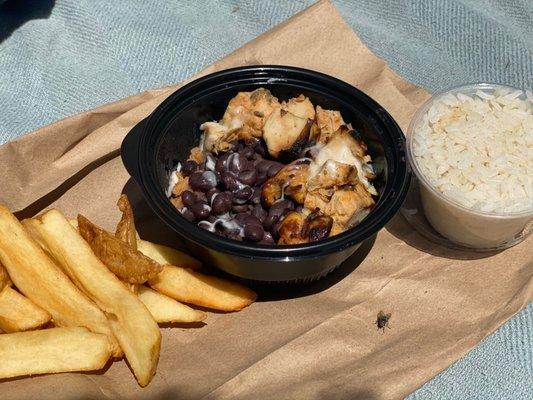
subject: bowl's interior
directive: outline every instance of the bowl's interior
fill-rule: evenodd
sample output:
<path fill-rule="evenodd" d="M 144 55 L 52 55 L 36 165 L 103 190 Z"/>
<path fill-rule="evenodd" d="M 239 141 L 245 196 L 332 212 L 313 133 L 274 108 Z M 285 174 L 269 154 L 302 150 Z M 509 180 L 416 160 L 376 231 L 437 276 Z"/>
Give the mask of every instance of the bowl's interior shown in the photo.
<path fill-rule="evenodd" d="M 381 195 L 385 189 L 388 175 L 387 146 L 383 144 L 388 141 L 380 126 L 371 113 L 365 112 L 367 108 L 357 104 L 348 104 L 323 92 L 297 86 L 286 82 L 261 85 L 250 84 L 226 88 L 213 92 L 185 107 L 175 111 L 173 116 L 167 123 L 156 150 L 156 158 L 157 178 L 161 191 L 165 191 L 168 185 L 170 171 L 180 162 L 186 161 L 191 148 L 199 144 L 201 133 L 199 126 L 204 122 L 209 121 L 220 120 L 230 100 L 240 91 L 248 91 L 253 90 L 260 86 L 265 86 L 281 101 L 303 94 L 308 97 L 315 106 L 320 105 L 323 109 L 339 110 L 347 123 L 351 123 L 355 130 L 361 134 L 369 149 L 377 174 L 374 184 Z"/>

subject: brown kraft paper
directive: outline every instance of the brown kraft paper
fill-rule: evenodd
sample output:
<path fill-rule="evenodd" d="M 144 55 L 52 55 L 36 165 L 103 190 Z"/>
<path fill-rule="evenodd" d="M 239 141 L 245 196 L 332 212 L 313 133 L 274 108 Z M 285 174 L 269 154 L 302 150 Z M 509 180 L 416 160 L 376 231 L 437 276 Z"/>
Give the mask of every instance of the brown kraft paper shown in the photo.
<path fill-rule="evenodd" d="M 267 293 L 249 308 L 234 314 L 210 313 L 204 327 L 162 327 L 163 340 L 158 372 L 150 385 L 143 389 L 139 387 L 125 362 L 113 362 L 102 372 L 40 376 L 0 381 L 2 398 L 53 399 L 175 398 L 180 399 L 269 399 L 292 398 L 395 399 L 404 397 L 462 356 L 531 301 L 533 268 L 530 239 L 515 247 L 490 256 L 449 250 L 425 240 L 398 215 L 372 241 L 363 244 L 361 251 L 328 277 L 307 287 Z M 174 86 L 145 92 L 60 121 L 0 146 L 0 201 L 24 218 L 56 206 L 72 217 L 79 212 L 110 230 L 120 218 L 115 203 L 122 191 L 133 201 L 141 237 L 169 245 L 177 239 L 154 218 L 121 163 L 118 149 L 125 134 L 179 86 Z M 405 130 L 415 110 L 430 94 L 403 80 L 367 49 L 328 1 L 321 1 L 202 71 L 198 76 L 223 69 L 248 64 L 279 64 L 299 66 L 330 74 L 363 90 L 387 109 Z M 374 323 L 380 310 L 391 314 L 390 329 L 380 332 Z"/>

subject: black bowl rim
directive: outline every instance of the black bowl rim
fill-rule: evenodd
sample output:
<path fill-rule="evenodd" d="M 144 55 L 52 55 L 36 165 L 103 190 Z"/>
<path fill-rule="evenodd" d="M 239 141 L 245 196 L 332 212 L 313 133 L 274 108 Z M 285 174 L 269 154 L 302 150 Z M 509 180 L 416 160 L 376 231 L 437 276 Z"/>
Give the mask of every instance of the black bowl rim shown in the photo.
<path fill-rule="evenodd" d="M 287 261 L 298 258 L 314 258 L 336 252 L 355 245 L 377 233 L 398 211 L 407 193 L 411 173 L 407 164 L 405 150 L 405 138 L 399 126 L 386 110 L 366 94 L 345 82 L 323 73 L 302 68 L 278 65 L 254 65 L 227 69 L 204 76 L 185 85 L 174 92 L 153 111 L 147 119 L 139 141 L 137 158 L 139 175 L 138 182 L 149 205 L 160 219 L 182 236 L 198 244 L 223 253 L 252 258 L 273 259 Z M 266 76 L 270 73 L 279 75 L 288 74 L 296 74 L 302 79 L 309 78 L 320 82 L 320 86 L 338 90 L 356 98 L 375 111 L 374 117 L 380 121 L 385 129 L 391 134 L 391 138 L 395 144 L 393 151 L 396 161 L 395 166 L 396 172 L 390 185 L 388 184 L 377 205 L 372 211 L 359 225 L 335 236 L 317 242 L 294 245 L 261 245 L 249 242 L 240 242 L 217 235 L 199 227 L 185 219 L 171 204 L 162 192 L 154 176 L 153 171 L 147 169 L 147 162 L 142 162 L 151 157 L 143 151 L 145 142 L 153 133 L 152 129 L 160 117 L 176 102 L 199 86 L 221 81 L 247 74 L 260 73 Z M 284 78 L 275 76 L 276 82 L 283 82 Z M 155 133 L 160 135 L 161 131 Z"/>

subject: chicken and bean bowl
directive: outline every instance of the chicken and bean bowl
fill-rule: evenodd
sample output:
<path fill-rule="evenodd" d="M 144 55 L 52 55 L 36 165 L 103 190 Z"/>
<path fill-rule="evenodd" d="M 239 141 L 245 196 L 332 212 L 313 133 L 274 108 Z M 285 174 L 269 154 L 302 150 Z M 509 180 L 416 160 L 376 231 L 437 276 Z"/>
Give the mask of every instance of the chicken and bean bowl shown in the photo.
<path fill-rule="evenodd" d="M 240 92 L 230 100 L 221 120 L 205 122 L 201 125 L 202 135 L 199 145 L 191 149 L 187 161 L 178 164 L 170 175 L 167 194 L 171 202 L 185 218 L 203 228 L 230 239 L 267 244 L 298 244 L 317 241 L 340 233 L 357 225 L 368 215 L 374 206 L 377 192 L 373 184 L 375 174 L 366 144 L 351 124 L 344 121 L 339 111 L 323 109 L 302 95 L 281 102 L 264 87 L 250 92 Z"/>

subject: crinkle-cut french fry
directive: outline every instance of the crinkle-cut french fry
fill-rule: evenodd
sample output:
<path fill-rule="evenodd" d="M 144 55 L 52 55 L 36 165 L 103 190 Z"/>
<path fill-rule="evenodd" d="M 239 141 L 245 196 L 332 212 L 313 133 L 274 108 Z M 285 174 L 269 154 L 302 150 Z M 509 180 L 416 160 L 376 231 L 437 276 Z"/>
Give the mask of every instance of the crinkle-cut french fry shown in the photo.
<path fill-rule="evenodd" d="M 65 272 L 78 287 L 86 294 L 106 313 L 112 330 L 120 344 L 140 385 L 145 386 L 149 383 L 155 373 L 159 357 L 161 338 L 159 328 L 148 310 L 135 294 L 128 289 L 96 256 L 89 245 L 72 226 L 64 216 L 57 210 L 50 210 L 38 218 L 24 221 L 25 224 L 54 257 Z"/>
<path fill-rule="evenodd" d="M 0 293 L 0 329 L 7 333 L 24 331 L 37 329 L 43 326 L 51 320 L 50 314 L 35 304 L 17 291 L 9 287 L 5 287 Z"/>
<path fill-rule="evenodd" d="M 157 323 L 167 323 L 171 322 L 180 323 L 190 323 L 203 321 L 206 317 L 206 313 L 192 308 L 173 299 L 150 288 L 140 284 L 137 288 L 137 293 L 139 298 L 146 306 L 154 318 Z"/>
<path fill-rule="evenodd" d="M 113 348 L 114 355 L 119 356 L 122 352 L 111 330 L 110 325 L 103 312 L 76 287 L 72 282 L 29 235 L 22 225 L 6 207 L 0 205 L 0 259 L 17 289 L 34 303 L 48 312 L 52 317 L 56 326 L 83 326 L 96 333 L 102 333 L 108 336 Z"/>
<path fill-rule="evenodd" d="M 179 301 L 222 311 L 237 311 L 251 304 L 257 297 L 256 293 L 249 289 L 237 283 L 228 281 L 217 277 L 207 275 L 187 269 L 169 265 L 165 265 L 162 272 L 149 281 L 150 286 L 161 293 L 166 295 Z"/>
<path fill-rule="evenodd" d="M 0 334 L 0 379 L 21 376 L 39 374 L 98 370 L 104 367 L 111 355 L 112 350 L 109 345 L 109 341 L 106 335 L 91 332 L 81 327 L 66 327 L 24 332 Z"/>
<path fill-rule="evenodd" d="M 196 270 L 200 269 L 202 265 L 200 261 L 181 251 L 162 245 L 157 244 L 144 240 L 137 240 L 137 249 L 146 256 L 163 265 L 167 264 L 190 269 Z"/>

